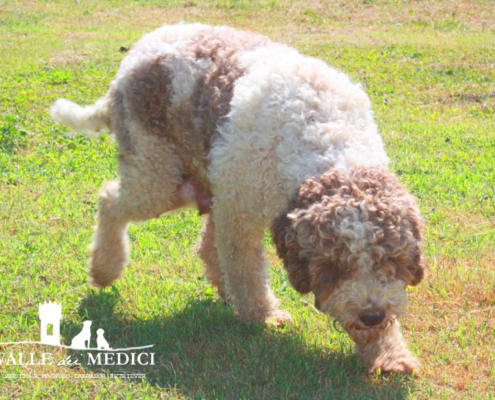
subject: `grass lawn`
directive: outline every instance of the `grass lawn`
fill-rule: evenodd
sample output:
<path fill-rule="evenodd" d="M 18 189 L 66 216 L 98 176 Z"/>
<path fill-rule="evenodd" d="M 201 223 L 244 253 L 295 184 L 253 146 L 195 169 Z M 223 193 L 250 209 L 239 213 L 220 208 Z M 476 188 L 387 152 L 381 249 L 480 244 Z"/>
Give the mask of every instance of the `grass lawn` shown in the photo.
<path fill-rule="evenodd" d="M 0 267 L 0 342 L 39 340 L 38 304 L 44 300 L 63 301 L 62 342 L 68 346 L 86 319 L 105 330 L 105 336 L 114 348 L 155 344 L 156 366 L 80 366 L 0 365 L 0 398 L 23 398 L 324 399 L 401 399 L 405 398 L 494 399 L 495 386 L 495 8 L 491 0 L 356 0 L 348 1 L 298 0 L 122 1 L 112 0 L 0 0 Z M 131 226 L 132 261 L 123 278 L 108 289 L 98 290 L 86 284 L 87 247 L 92 235 L 98 190 L 104 181 L 117 177 L 115 144 L 111 138 L 65 137 L 66 128 L 52 122 L 46 109 L 60 96 L 88 105 L 104 94 L 125 54 L 118 49 L 131 46 L 142 34 L 164 24 L 183 20 L 227 25 L 261 32 L 339 68 L 363 85 L 371 99 L 394 170 L 418 200 L 427 222 L 425 251 L 430 273 L 420 286 L 410 289 L 409 313 L 402 321 L 405 339 L 423 365 L 416 377 L 368 375 L 359 367 L 350 338 L 333 327 L 332 321 L 312 308 L 313 298 L 299 296 L 291 287 L 267 235 L 267 242 L 274 290 L 294 316 L 294 323 L 280 329 L 242 324 L 234 318 L 231 308 L 223 303 L 203 277 L 201 264 L 194 251 L 202 221 L 195 211 L 187 210 Z M 73 350 L 29 345 L 0 347 L 0 353 L 49 351 L 57 359 L 78 355 Z M 125 372 L 145 374 L 145 378 L 119 379 L 108 375 Z M 42 378 L 40 374 L 63 374 L 58 378 Z M 82 377 L 103 372 L 104 377 Z M 6 374 L 27 374 L 13 378 Z"/>

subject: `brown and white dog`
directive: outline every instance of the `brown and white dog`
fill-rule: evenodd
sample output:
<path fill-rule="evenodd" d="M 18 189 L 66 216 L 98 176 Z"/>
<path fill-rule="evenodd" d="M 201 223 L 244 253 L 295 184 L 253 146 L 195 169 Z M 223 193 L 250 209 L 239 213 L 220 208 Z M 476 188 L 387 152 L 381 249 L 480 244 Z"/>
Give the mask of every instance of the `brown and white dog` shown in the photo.
<path fill-rule="evenodd" d="M 406 285 L 417 285 L 424 276 L 424 264 L 420 251 L 423 221 L 415 201 L 387 168 L 388 160 L 375 124 L 367 95 L 344 74 L 287 46 L 271 42 L 267 37 L 224 27 L 181 24 L 163 27 L 143 37 L 126 56 L 106 96 L 93 105 L 84 108 L 65 100 L 58 100 L 51 108 L 52 117 L 75 130 L 97 132 L 106 129 L 114 133 L 118 143 L 120 181 L 106 182 L 100 192 L 98 224 L 93 242 L 90 274 L 93 284 L 100 286 L 109 285 L 122 274 L 129 252 L 126 231 L 129 222 L 149 219 L 191 203 L 207 215 L 198 252 L 206 266 L 206 274 L 221 296 L 232 304 L 238 316 L 248 321 L 288 321 L 291 317 L 287 311 L 282 310 L 269 285 L 263 244 L 264 230 L 271 226 L 274 242 L 295 289 L 302 293 L 314 292 L 317 308 L 338 320 L 356 343 L 358 355 L 368 363 L 370 370 L 412 372 L 419 364 L 407 349 L 396 318 L 405 312 Z"/>

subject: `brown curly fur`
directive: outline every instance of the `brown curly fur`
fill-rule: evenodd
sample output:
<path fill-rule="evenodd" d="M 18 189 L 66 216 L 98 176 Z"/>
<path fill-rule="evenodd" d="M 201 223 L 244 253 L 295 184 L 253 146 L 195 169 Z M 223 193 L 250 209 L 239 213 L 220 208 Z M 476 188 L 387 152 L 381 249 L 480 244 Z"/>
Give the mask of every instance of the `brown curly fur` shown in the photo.
<path fill-rule="evenodd" d="M 392 173 L 382 166 L 365 167 L 358 166 L 348 171 L 331 170 L 323 175 L 308 179 L 301 184 L 297 193 L 290 203 L 287 210 L 278 217 L 272 225 L 273 240 L 294 288 L 301 293 L 314 292 L 316 307 L 336 318 L 359 345 L 364 346 L 395 323 L 396 317 L 404 312 L 405 285 L 416 285 L 424 278 L 425 266 L 420 249 L 424 223 L 414 198 L 408 194 Z M 377 310 L 386 312 L 386 317 L 381 325 L 371 328 L 363 325 L 358 317 L 364 313 Z M 347 282 L 352 290 L 339 297 L 338 293 Z M 362 299 L 362 291 L 370 298 L 383 293 L 384 299 Z M 357 283 L 362 283 L 361 293 L 352 287 Z M 397 295 L 398 289 L 404 295 Z"/>
<path fill-rule="evenodd" d="M 348 173 L 343 173 L 335 169 L 318 177 L 307 179 L 300 187 L 298 192 L 289 205 L 288 211 L 277 218 L 272 225 L 272 232 L 278 254 L 283 260 L 291 282 L 295 289 L 301 293 L 307 293 L 312 290 L 329 292 L 352 273 L 353 254 L 349 248 L 351 240 L 339 234 L 334 234 L 335 228 L 341 221 L 349 217 L 349 212 L 344 209 L 348 205 L 356 209 L 361 221 L 371 225 L 368 251 L 375 262 L 374 269 L 383 269 L 389 277 L 402 280 L 409 285 L 417 285 L 424 276 L 424 265 L 419 248 L 424 224 L 419 210 L 412 196 L 408 194 L 392 173 L 382 167 L 356 167 Z"/>

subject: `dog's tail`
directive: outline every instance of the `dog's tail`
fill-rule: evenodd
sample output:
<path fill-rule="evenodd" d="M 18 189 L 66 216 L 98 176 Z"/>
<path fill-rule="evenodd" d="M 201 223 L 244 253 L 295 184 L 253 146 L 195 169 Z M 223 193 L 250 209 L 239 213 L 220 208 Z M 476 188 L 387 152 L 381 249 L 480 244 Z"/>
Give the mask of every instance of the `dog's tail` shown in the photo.
<path fill-rule="evenodd" d="M 83 107 L 70 101 L 64 99 L 60 99 L 54 102 L 50 108 L 50 114 L 53 119 L 67 126 L 74 133 L 77 131 L 86 134 L 99 134 L 104 131 L 112 132 L 112 125 L 111 110 L 109 96 L 97 100 L 93 105 Z"/>

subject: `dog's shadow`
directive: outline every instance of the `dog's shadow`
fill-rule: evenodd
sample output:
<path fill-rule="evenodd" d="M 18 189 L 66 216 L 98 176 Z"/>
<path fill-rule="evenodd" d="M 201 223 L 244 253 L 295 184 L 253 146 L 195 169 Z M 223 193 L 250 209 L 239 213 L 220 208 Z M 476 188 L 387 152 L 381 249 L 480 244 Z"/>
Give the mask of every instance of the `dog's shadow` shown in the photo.
<path fill-rule="evenodd" d="M 90 347 L 94 347 L 96 328 L 102 328 L 112 348 L 123 348 L 154 344 L 151 349 L 135 350 L 136 354 L 142 352 L 155 353 L 155 365 L 115 365 L 111 366 L 83 365 L 84 372 L 115 374 L 145 374 L 148 382 L 152 385 L 169 389 L 173 388 L 187 397 L 198 398 L 282 398 L 290 399 L 319 398 L 337 399 L 342 398 L 399 399 L 407 397 L 415 381 L 411 378 L 393 375 L 383 378 L 371 377 L 365 373 L 356 357 L 343 350 L 335 352 L 310 344 L 311 340 L 306 339 L 289 327 L 280 330 L 268 329 L 260 325 L 248 325 L 238 321 L 233 315 L 231 307 L 222 302 L 213 300 L 191 301 L 183 309 L 172 312 L 165 307 L 162 315 L 143 320 L 127 318 L 115 310 L 120 297 L 116 288 L 109 291 L 93 291 L 80 303 L 79 312 L 82 320 L 92 320 L 94 330 Z M 62 328 L 68 338 L 80 331 L 81 324 L 66 322 Z M 80 351 L 70 350 L 70 354 L 81 355 Z"/>

